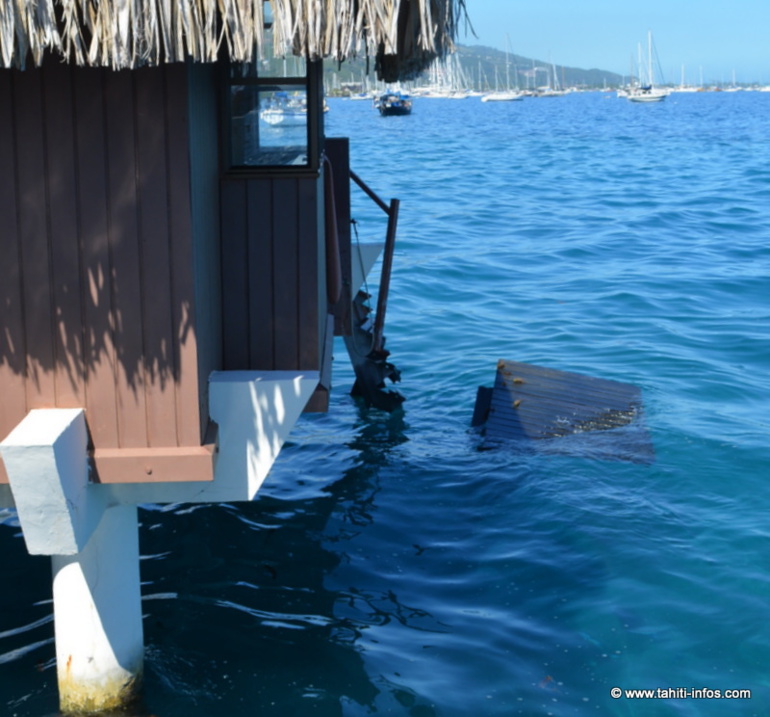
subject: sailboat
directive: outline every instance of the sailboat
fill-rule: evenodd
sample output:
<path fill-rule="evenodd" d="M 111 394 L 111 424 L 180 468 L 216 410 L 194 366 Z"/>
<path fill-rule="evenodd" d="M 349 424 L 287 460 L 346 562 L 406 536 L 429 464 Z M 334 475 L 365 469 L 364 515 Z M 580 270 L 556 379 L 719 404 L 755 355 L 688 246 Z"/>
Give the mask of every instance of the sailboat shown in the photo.
<path fill-rule="evenodd" d="M 658 102 L 664 100 L 668 94 L 667 90 L 655 87 L 654 82 L 652 52 L 652 36 L 651 31 L 648 34 L 648 55 L 647 82 L 629 90 L 626 96 L 629 101 L 640 103 Z M 641 49 L 640 51 L 640 70 L 641 68 Z"/>
<path fill-rule="evenodd" d="M 273 127 L 293 127 L 306 126 L 308 113 L 306 100 L 304 96 L 290 95 L 286 92 L 275 92 L 265 107 L 261 109 L 259 116 L 263 122 Z"/>
<path fill-rule="evenodd" d="M 539 97 L 561 97 L 568 93 L 560 87 L 555 65 L 552 61 L 551 66 L 553 78 L 553 84 L 551 84 L 550 76 L 548 86 L 543 88 L 538 89 L 536 96 Z"/>
<path fill-rule="evenodd" d="M 517 90 L 510 89 L 510 74 L 509 51 L 509 39 L 506 34 L 506 89 L 502 91 L 497 91 L 497 69 L 496 72 L 496 90 L 481 97 L 481 102 L 498 101 L 521 101 L 523 97 L 522 93 Z"/>
<path fill-rule="evenodd" d="M 412 102 L 408 95 L 398 90 L 390 90 L 385 92 L 375 101 L 373 106 L 379 110 L 381 116 L 402 116 L 411 114 L 412 108 Z"/>

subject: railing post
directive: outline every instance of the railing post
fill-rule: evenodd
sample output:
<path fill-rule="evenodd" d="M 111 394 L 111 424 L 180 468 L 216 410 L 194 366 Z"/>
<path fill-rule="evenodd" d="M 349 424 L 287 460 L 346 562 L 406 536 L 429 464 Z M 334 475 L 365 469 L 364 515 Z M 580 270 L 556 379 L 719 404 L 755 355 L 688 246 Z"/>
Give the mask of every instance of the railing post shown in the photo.
<path fill-rule="evenodd" d="M 394 383 L 400 380 L 399 372 L 387 359 L 389 353 L 384 347 L 384 326 L 391 276 L 400 201 L 392 198 L 389 206 L 351 170 L 350 177 L 388 216 L 388 221 L 374 325 L 370 329 L 363 326 L 368 324 L 369 307 L 363 304 L 370 296 L 360 291 L 352 303 L 357 322 L 351 335 L 344 338 L 357 377 L 351 393 L 363 397 L 367 404 L 387 411 L 396 410 L 405 400 L 399 392 L 386 389 L 385 380 L 389 379 Z"/>
<path fill-rule="evenodd" d="M 400 200 L 393 198 L 390 203 L 388 211 L 388 222 L 386 240 L 384 249 L 382 269 L 373 333 L 373 353 L 382 353 L 384 341 L 383 335 L 385 318 L 394 251 Z"/>

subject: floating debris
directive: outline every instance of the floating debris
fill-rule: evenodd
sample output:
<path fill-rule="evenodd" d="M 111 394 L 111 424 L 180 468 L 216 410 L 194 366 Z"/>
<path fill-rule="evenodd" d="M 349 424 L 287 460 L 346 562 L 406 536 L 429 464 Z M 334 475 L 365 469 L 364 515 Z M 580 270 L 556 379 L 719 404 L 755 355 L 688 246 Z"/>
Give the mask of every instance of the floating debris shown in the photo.
<path fill-rule="evenodd" d="M 516 441 L 543 452 L 579 454 L 591 457 L 647 463 L 654 461 L 654 451 L 649 435 L 643 425 L 641 389 L 630 384 L 500 359 L 497 364 L 497 371 L 494 388 L 479 387 L 472 423 L 484 435 L 484 447 L 493 447 L 509 441 Z M 555 440 L 578 435 L 585 436 L 585 440 Z"/>

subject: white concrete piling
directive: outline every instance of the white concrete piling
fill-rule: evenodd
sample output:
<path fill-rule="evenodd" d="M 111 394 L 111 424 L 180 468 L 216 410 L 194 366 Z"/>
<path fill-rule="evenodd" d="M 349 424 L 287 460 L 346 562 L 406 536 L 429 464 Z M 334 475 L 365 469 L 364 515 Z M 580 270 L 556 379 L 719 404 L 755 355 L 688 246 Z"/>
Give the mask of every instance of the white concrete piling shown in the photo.
<path fill-rule="evenodd" d="M 107 509 L 98 527 L 83 550 L 74 556 L 52 556 L 55 635 L 60 706 L 63 712 L 82 712 L 105 711 L 127 704 L 134 698 L 140 686 L 143 662 L 143 635 L 140 588 L 137 510 L 136 506 L 115 506 Z"/>
<path fill-rule="evenodd" d="M 95 484 L 88 480 L 87 425 L 83 409 L 33 409 L 0 445 L 0 451 L 29 553 L 52 556 L 55 635 L 60 706 L 63 713 L 105 712 L 129 704 L 139 690 L 143 665 L 143 637 L 140 585 L 137 504 L 152 502 L 224 502 L 253 500 L 319 380 L 318 372 L 216 372 L 210 378 L 210 413 L 220 430 L 213 482 L 170 481 L 165 483 Z M 7 491 L 0 496 L 8 503 Z"/>
<path fill-rule="evenodd" d="M 131 700 L 141 680 L 143 657 L 143 638 L 140 591 L 137 510 L 135 505 L 106 505 L 107 493 L 88 481 L 86 423 L 82 409 L 40 409 L 31 411 L 0 446 L 28 552 L 52 556 L 54 616 L 60 705 L 63 712 L 105 711 L 125 704 Z"/>

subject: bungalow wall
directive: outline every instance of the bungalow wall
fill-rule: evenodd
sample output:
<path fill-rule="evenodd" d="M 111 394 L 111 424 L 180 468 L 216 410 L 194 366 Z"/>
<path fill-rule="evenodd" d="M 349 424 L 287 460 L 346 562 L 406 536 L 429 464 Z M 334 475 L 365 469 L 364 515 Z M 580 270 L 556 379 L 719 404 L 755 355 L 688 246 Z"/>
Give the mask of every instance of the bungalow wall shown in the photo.
<path fill-rule="evenodd" d="M 308 62 L 308 98 L 309 152 L 311 156 L 307 167 L 254 168 L 224 171 L 221 183 L 222 291 L 223 315 L 223 369 L 228 370 L 263 370 L 322 371 L 321 387 L 305 410 L 326 410 L 330 383 L 332 341 L 334 328 L 326 297 L 325 188 L 319 162 L 323 139 L 322 62 Z"/>
<path fill-rule="evenodd" d="M 224 362 L 224 370 L 318 370 L 326 331 L 326 314 L 318 309 L 325 304 L 325 280 L 321 273 L 324 263 L 321 237 L 323 188 L 318 173 L 303 176 L 275 177 L 225 178 L 222 183 L 222 238 Z"/>
<path fill-rule="evenodd" d="M 231 172 L 221 165 L 220 110 L 222 72 L 212 65 L 182 63 L 129 71 L 74 67 L 54 61 L 26 71 L 0 70 L 0 387 L 0 441 L 34 408 L 85 407 L 98 477 L 102 482 L 195 479 L 183 465 L 179 450 L 188 447 L 200 467 L 198 479 L 211 478 L 212 454 L 198 451 L 209 435 L 207 378 L 213 370 L 320 370 L 322 363 L 330 369 L 330 327 L 325 292 L 323 181 L 316 167 L 290 173 L 269 171 Z M 164 466 L 145 476 L 146 460 Z M 325 395 L 311 407 L 325 408 Z M 0 482 L 7 481 L 0 461 Z"/>
<path fill-rule="evenodd" d="M 182 64 L 128 72 L 76 68 L 53 61 L 36 70 L 0 70 L 0 325 L 0 440 L 33 408 L 85 406 L 92 443 L 98 448 L 140 448 L 200 446 L 207 424 L 204 384 L 210 370 L 222 364 L 217 343 L 210 340 L 218 332 L 218 218 L 216 102 L 206 109 L 189 100 L 188 67 Z M 207 79 L 203 71 L 194 80 L 215 94 L 214 75 Z M 207 297 L 201 325 L 195 311 Z M 191 140 L 204 150 L 191 159 Z M 198 351 L 202 332 L 206 349 Z"/>
<path fill-rule="evenodd" d="M 189 63 L 187 67 L 189 120 L 191 221 L 195 294 L 195 316 L 197 339 L 200 414 L 204 419 L 208 414 L 208 378 L 212 370 L 222 370 L 222 301 L 220 217 L 219 96 L 219 70 L 215 65 Z M 202 431 L 206 427 L 202 421 Z"/>

